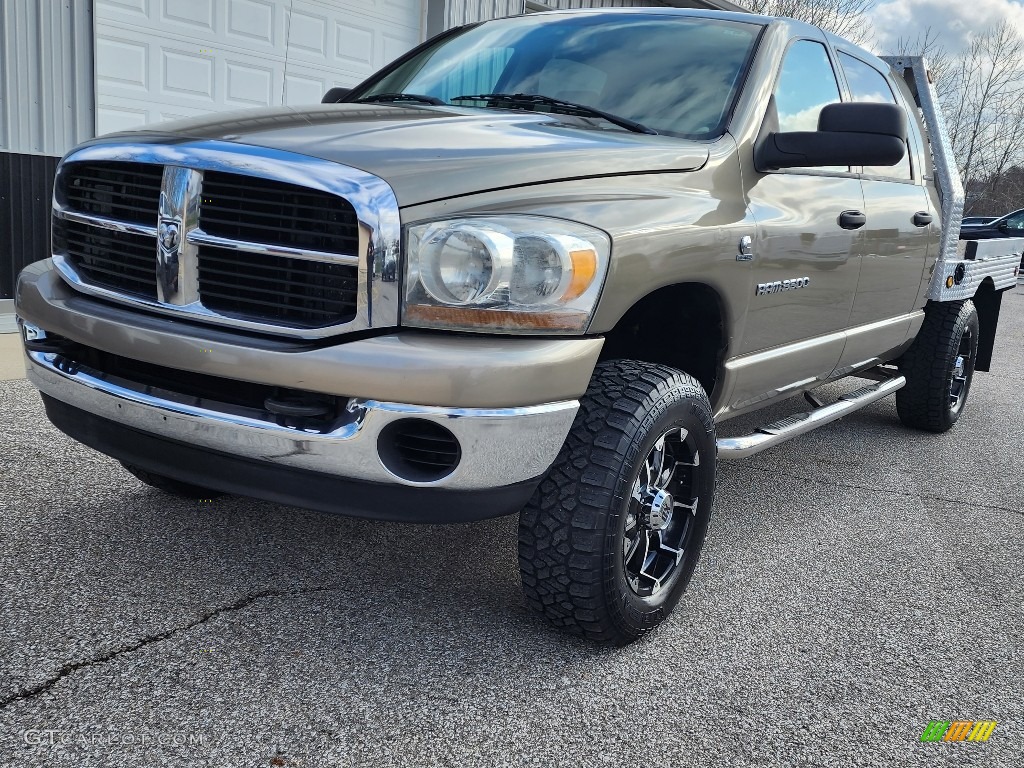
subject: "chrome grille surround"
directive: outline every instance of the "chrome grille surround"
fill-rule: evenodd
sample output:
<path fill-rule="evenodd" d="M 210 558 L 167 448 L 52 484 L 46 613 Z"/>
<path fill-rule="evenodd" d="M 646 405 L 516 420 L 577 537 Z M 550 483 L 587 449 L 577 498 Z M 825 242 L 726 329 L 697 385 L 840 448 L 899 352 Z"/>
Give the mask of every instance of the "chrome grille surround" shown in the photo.
<path fill-rule="evenodd" d="M 398 262 L 401 230 L 398 202 L 390 186 L 381 178 L 349 166 L 296 153 L 214 140 L 169 141 L 165 144 L 93 142 L 73 151 L 62 160 L 57 172 L 59 178 L 65 164 L 84 162 L 123 162 L 156 164 L 164 167 L 160 204 L 151 226 L 73 210 L 60 198 L 59 184 L 54 187 L 53 217 L 109 230 L 153 237 L 152 257 L 158 292 L 157 300 L 126 294 L 91 283 L 59 249 L 53 248 L 53 262 L 65 281 L 83 293 L 174 317 L 264 333 L 311 339 L 322 338 L 366 329 L 398 326 L 400 303 Z M 198 254 L 203 245 L 273 256 L 357 267 L 357 303 L 353 319 L 323 327 L 303 328 L 226 316 L 204 306 L 199 297 Z M 343 198 L 354 208 L 358 222 L 358 253 L 339 254 L 217 237 L 203 232 L 199 221 L 202 174 L 210 170 L 267 179 L 317 190 Z M 167 238 L 168 247 L 157 244 L 162 226 L 178 231 L 179 238 Z"/>

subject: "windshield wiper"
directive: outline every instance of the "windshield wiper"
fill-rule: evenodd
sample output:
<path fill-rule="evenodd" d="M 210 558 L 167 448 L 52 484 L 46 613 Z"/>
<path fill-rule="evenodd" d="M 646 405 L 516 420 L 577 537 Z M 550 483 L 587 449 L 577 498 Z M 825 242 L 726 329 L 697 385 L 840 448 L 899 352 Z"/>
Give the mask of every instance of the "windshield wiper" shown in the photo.
<path fill-rule="evenodd" d="M 497 102 L 499 106 L 508 105 L 508 108 L 520 108 L 538 105 L 560 109 L 571 115 L 588 117 L 597 117 L 633 132 L 651 135 L 658 135 L 656 131 L 638 122 L 593 107 L 538 94 L 515 93 L 515 94 L 492 93 L 488 94 L 466 95 L 455 97 L 451 101 L 469 100 Z"/>
<path fill-rule="evenodd" d="M 383 103 L 406 102 L 421 103 L 435 105 L 447 105 L 447 102 L 439 98 L 427 95 L 395 92 L 396 93 L 380 93 L 356 99 L 354 103 Z"/>

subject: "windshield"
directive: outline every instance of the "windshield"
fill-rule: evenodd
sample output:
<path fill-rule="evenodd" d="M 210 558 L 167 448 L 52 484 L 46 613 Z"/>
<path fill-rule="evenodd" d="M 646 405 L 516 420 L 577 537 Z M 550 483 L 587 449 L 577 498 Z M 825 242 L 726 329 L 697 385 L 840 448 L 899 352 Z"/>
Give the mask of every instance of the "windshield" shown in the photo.
<path fill-rule="evenodd" d="M 546 14 L 504 19 L 469 27 L 424 49 L 370 85 L 352 92 L 351 100 L 382 94 L 408 93 L 431 97 L 449 103 L 466 94 L 536 94 L 583 105 L 637 122 L 663 134 L 700 139 L 714 138 L 722 134 L 762 27 L 756 24 L 697 17 L 650 14 L 587 13 L 576 15 Z M 459 107 L 485 107 L 487 103 L 455 101 Z M 529 108 L 558 112 L 557 107 L 535 105 Z"/>

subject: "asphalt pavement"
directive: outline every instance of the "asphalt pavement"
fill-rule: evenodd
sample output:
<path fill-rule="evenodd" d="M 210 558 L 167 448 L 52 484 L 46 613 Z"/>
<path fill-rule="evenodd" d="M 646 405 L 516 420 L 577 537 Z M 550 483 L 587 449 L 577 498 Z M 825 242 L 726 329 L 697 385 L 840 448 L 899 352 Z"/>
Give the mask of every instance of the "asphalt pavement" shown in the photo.
<path fill-rule="evenodd" d="M 750 460 L 722 465 L 712 530 L 692 585 L 671 619 L 654 634 L 625 649 L 607 649 L 557 634 L 525 608 L 517 579 L 515 517 L 459 526 L 415 526 L 354 520 L 240 498 L 195 503 L 170 497 L 139 484 L 113 461 L 68 440 L 45 421 L 38 397 L 24 380 L 0 384 L 0 766 L 903 766 L 1019 766 L 1024 764 L 1024 500 L 1024 288 L 1006 295 L 993 373 L 977 375 L 966 413 L 952 432 L 938 436 L 903 429 L 890 399 Z M 988 743 L 920 743 L 929 720 L 996 720 Z M 751 419 L 722 428 L 733 434 L 753 425 Z"/>

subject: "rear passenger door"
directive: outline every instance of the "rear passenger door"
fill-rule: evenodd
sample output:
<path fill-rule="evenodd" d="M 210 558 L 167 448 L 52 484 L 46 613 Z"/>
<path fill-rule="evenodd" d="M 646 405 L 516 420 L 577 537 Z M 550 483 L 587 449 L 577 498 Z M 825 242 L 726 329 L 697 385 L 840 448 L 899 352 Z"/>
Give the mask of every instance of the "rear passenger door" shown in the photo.
<path fill-rule="evenodd" d="M 920 169 L 915 167 L 916 154 L 909 148 L 901 164 L 890 167 L 866 167 L 862 169 L 862 182 L 867 223 L 858 244 L 861 251 L 861 272 L 849 322 L 852 330 L 870 324 L 881 324 L 852 337 L 843 356 L 843 364 L 854 365 L 862 361 L 851 359 L 861 355 L 866 360 L 898 346 L 907 338 L 909 323 L 904 316 L 916 309 L 929 249 L 939 225 L 939 214 L 931 209 L 928 196 L 922 182 Z M 900 104 L 886 78 L 876 66 L 845 51 L 839 51 L 839 58 L 853 101 Z"/>

